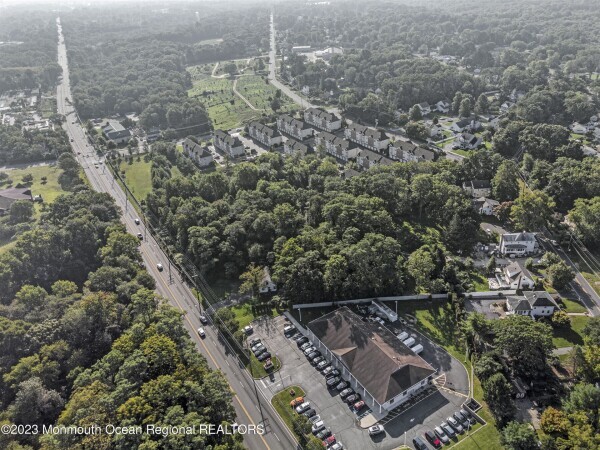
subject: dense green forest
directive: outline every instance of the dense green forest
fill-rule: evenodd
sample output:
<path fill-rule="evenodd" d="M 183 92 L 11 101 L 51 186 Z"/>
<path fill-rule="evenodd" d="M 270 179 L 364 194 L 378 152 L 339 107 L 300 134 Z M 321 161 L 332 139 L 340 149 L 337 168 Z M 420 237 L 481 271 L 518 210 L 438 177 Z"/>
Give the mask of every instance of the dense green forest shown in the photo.
<path fill-rule="evenodd" d="M 56 130 L 41 131 L 37 130 L 21 130 L 21 126 L 0 125 L 0 164 L 33 162 L 51 159 L 56 159 L 63 153 L 70 151 L 69 139 L 64 131 L 60 126 L 56 126 Z"/>
<path fill-rule="evenodd" d="M 382 125 L 394 120 L 393 112 L 399 109 L 406 111 L 413 105 L 423 102 L 435 103 L 440 100 L 452 101 L 457 90 L 477 98 L 481 92 L 499 89 L 505 98 L 515 89 L 529 96 L 521 102 L 520 112 L 527 121 L 559 123 L 587 118 L 594 112 L 588 97 L 591 92 L 596 102 L 600 87 L 598 79 L 590 80 L 591 73 L 600 70 L 600 44 L 595 2 L 579 1 L 575 5 L 559 1 L 504 2 L 500 4 L 469 1 L 436 2 L 427 6 L 374 1 L 348 4 L 346 9 L 336 4 L 317 3 L 303 6 L 288 4 L 278 9 L 277 24 L 282 51 L 290 58 L 282 68 L 283 75 L 290 74 L 299 85 L 308 85 L 315 94 L 333 91 L 340 104 L 349 114 L 373 123 L 376 118 Z M 302 57 L 289 51 L 293 45 L 312 45 L 315 49 L 333 45 L 345 48 L 344 55 L 334 55 L 329 65 L 322 61 L 308 62 Z"/>
<path fill-rule="evenodd" d="M 175 8 L 167 13 L 156 10 L 141 11 L 136 7 L 123 5 L 117 14 L 90 15 L 90 9 L 76 9 L 62 16 L 70 64 L 75 106 L 82 118 L 103 117 L 117 113 L 136 112 L 140 114 L 140 122 L 144 127 L 188 128 L 188 132 L 198 131 L 209 127 L 209 120 L 201 104 L 187 96 L 187 91 L 191 86 L 191 78 L 185 66 L 214 61 L 259 55 L 268 49 L 268 17 L 266 8 L 239 11 L 208 8 L 197 16 L 191 6 Z"/>
<path fill-rule="evenodd" d="M 0 93 L 14 89 L 33 89 L 41 85 L 44 90 L 53 87 L 61 70 L 56 61 L 57 55 L 57 32 L 55 20 L 55 14 L 45 10 L 17 9 L 9 9 L 0 14 L 0 70 Z"/>
<path fill-rule="evenodd" d="M 233 422 L 235 416 L 228 387 L 223 377 L 209 369 L 205 359 L 199 355 L 183 326 L 180 313 L 165 303 L 154 293 L 154 279 L 143 269 L 138 239 L 127 233 L 119 220 L 119 212 L 109 195 L 96 193 L 81 185 L 74 193 L 60 197 L 48 207 L 37 225 L 19 237 L 14 247 L 0 256 L 0 282 L 2 286 L 0 312 L 0 339 L 3 351 L 0 360 L 0 421 L 5 424 L 84 426 L 89 424 L 125 426 L 147 423 L 188 426 L 195 424 Z M 243 448 L 229 435 L 162 436 L 145 434 L 131 435 L 44 435 L 3 435 L 0 439 L 0 447 L 13 449 L 134 448 Z"/>

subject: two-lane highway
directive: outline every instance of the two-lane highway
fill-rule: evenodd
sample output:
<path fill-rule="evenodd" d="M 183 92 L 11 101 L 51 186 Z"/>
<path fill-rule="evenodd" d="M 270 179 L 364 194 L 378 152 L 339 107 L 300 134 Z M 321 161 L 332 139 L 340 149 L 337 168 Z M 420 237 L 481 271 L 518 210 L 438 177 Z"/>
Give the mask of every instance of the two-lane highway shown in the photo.
<path fill-rule="evenodd" d="M 150 233 L 145 231 L 142 225 L 135 224 L 137 213 L 107 167 L 89 143 L 84 129 L 80 124 L 72 104 L 67 57 L 60 19 L 56 19 L 59 35 L 58 54 L 58 62 L 63 70 L 62 80 L 57 89 L 57 100 L 58 112 L 66 117 L 65 129 L 70 139 L 74 151 L 93 189 L 110 194 L 122 210 L 122 221 L 132 234 L 142 233 L 145 237 L 139 248 L 148 271 L 156 280 L 156 291 L 174 306 L 184 312 L 184 325 L 198 349 L 206 358 L 210 367 L 224 373 L 233 393 L 233 401 L 239 424 L 254 425 L 263 424 L 267 430 L 265 434 L 244 434 L 244 445 L 251 450 L 266 449 L 289 450 L 297 447 L 297 442 L 276 413 L 262 390 L 255 391 L 252 380 L 246 370 L 239 364 L 237 359 L 219 343 L 216 331 L 209 326 L 204 327 L 207 335 L 204 340 L 199 337 L 196 330 L 202 326 L 199 319 L 199 306 L 192 291 L 182 279 L 175 269 L 170 270 L 168 259 Z M 160 263 L 165 268 L 161 270 L 156 266 Z M 264 422 L 261 416 L 261 408 Z"/>

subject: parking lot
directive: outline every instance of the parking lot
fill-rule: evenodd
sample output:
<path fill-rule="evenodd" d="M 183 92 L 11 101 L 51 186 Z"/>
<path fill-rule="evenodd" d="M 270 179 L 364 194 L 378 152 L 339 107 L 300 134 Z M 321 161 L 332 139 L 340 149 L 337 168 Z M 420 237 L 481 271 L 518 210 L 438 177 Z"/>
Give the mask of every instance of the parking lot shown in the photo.
<path fill-rule="evenodd" d="M 463 366 L 444 350 L 411 328 L 397 323 L 388 327 L 393 330 L 406 331 L 425 348 L 421 354 L 425 360 L 438 370 L 436 382 L 440 389 L 435 387 L 409 408 L 400 408 L 392 412 L 381 421 L 386 433 L 371 438 L 365 429 L 360 426 L 360 421 L 371 411 L 365 408 L 357 415 L 340 398 L 337 391 L 327 389 L 324 376 L 313 367 L 293 340 L 284 336 L 283 327 L 289 323 L 282 315 L 276 318 L 262 318 L 253 322 L 254 330 L 252 337 L 261 339 L 271 353 L 279 358 L 282 364 L 280 371 L 266 378 L 259 380 L 257 384 L 269 399 L 276 393 L 293 385 L 300 385 L 306 391 L 306 398 L 338 440 L 344 444 L 345 448 L 354 449 L 376 448 L 381 449 L 394 449 L 405 442 L 412 446 L 412 438 L 434 428 L 460 408 L 468 396 L 469 388 L 468 376 Z"/>

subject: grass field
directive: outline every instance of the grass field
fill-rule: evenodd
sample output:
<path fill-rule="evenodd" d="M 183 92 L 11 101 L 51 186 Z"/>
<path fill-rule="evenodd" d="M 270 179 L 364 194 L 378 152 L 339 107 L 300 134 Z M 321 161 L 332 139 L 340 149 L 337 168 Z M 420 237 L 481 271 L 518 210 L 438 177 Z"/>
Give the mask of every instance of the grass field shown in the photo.
<path fill-rule="evenodd" d="M 197 99 L 204 104 L 213 123 L 214 127 L 226 130 L 239 127 L 249 121 L 259 119 L 264 115 L 273 113 L 270 104 L 277 90 L 269 84 L 265 83 L 264 79 L 247 69 L 244 75 L 240 76 L 237 82 L 237 91 L 248 100 L 258 110 L 254 110 L 233 92 L 233 80 L 228 78 L 212 78 L 207 70 L 207 65 L 187 67 L 188 72 L 192 75 L 193 86 L 188 92 L 189 96 Z M 297 107 L 285 96 L 281 96 L 282 105 L 281 112 L 292 112 Z M 219 64 L 218 73 L 226 62 Z M 244 61 L 238 61 L 239 65 Z"/>
<path fill-rule="evenodd" d="M 590 319 L 588 316 L 569 316 L 571 321 L 571 328 L 553 328 L 553 343 L 557 348 L 574 346 L 575 345 L 583 345 L 583 338 L 582 331 Z"/>
<path fill-rule="evenodd" d="M 274 395 L 271 400 L 272 405 L 294 435 L 299 439 L 299 437 L 294 431 L 292 423 L 293 419 L 296 415 L 295 411 L 290 405 L 290 401 L 299 396 L 305 396 L 304 390 L 298 386 L 291 386 L 291 387 Z M 295 395 L 290 395 L 290 389 L 295 391 Z"/>
<path fill-rule="evenodd" d="M 561 300 L 564 306 L 563 309 L 568 313 L 583 313 L 587 312 L 587 308 L 584 305 L 577 301 L 562 297 Z"/>
<path fill-rule="evenodd" d="M 151 162 L 145 162 L 143 158 L 139 161 L 134 160 L 131 165 L 124 161 L 120 165 L 121 176 L 123 177 L 124 172 L 124 178 L 128 187 L 137 199 L 140 200 L 145 199 L 152 189 L 151 180 Z"/>
<path fill-rule="evenodd" d="M 13 182 L 12 187 L 22 182 L 23 175 L 32 174 L 33 180 L 30 184 L 31 190 L 33 195 L 42 195 L 45 203 L 50 203 L 55 200 L 58 196 L 66 192 L 60 186 L 58 179 L 62 171 L 55 165 L 46 165 L 42 166 L 36 166 L 16 169 L 4 170 Z M 36 216 L 38 216 L 43 204 L 35 203 L 36 212 Z M 5 183 L 1 188 L 3 189 L 10 186 Z M 42 181 L 42 177 L 46 177 L 46 182 Z"/>
<path fill-rule="evenodd" d="M 261 362 L 251 353 L 250 362 L 247 368 L 250 372 L 253 378 L 258 379 L 265 377 L 270 373 L 275 373 L 280 369 L 281 365 L 280 361 L 276 356 L 272 356 L 271 360 L 274 366 L 268 373 L 263 366 L 264 362 Z"/>
<path fill-rule="evenodd" d="M 0 189 L 4 189 L 22 183 L 22 177 L 30 173 L 33 177 L 33 181 L 29 184 L 33 195 L 42 195 L 45 204 L 51 203 L 60 195 L 67 193 L 61 187 L 58 180 L 62 171 L 55 165 L 47 165 L 43 166 L 38 166 L 16 169 L 4 170 L 9 176 L 13 183 L 0 185 Z M 4 253 L 14 246 L 14 241 L 0 241 L 0 254 Z M 44 204 L 35 203 L 35 219 L 39 218 Z M 46 182 L 42 181 L 42 177 L 46 177 Z"/>
<path fill-rule="evenodd" d="M 41 102 L 40 111 L 43 118 L 48 118 L 52 115 L 56 113 L 57 109 L 56 103 L 56 99 L 54 98 L 50 98 L 42 97 Z"/>

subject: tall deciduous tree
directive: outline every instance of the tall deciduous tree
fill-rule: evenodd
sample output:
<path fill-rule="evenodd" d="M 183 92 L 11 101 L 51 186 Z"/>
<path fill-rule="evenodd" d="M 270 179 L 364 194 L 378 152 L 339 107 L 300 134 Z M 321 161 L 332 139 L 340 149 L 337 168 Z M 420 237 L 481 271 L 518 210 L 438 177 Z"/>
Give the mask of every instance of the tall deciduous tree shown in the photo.
<path fill-rule="evenodd" d="M 518 229 L 529 230 L 533 231 L 537 230 L 546 225 L 552 214 L 556 203 L 543 191 L 524 189 L 514 202 L 511 211 L 511 217 Z"/>
<path fill-rule="evenodd" d="M 513 200 L 519 195 L 518 172 L 518 168 L 513 160 L 507 160 L 502 162 L 492 180 L 492 191 L 494 199 L 501 202 L 506 201 Z"/>

